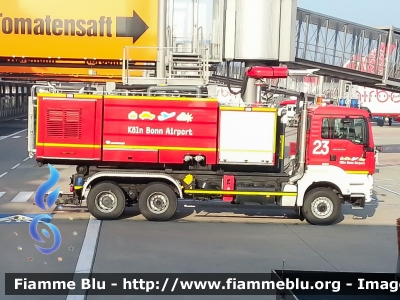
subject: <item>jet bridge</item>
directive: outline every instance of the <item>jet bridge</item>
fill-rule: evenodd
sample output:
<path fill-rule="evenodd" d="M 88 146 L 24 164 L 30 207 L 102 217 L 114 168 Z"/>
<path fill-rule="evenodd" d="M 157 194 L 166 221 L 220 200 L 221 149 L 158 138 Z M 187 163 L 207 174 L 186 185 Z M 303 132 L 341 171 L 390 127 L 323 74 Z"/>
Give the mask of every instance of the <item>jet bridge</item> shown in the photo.
<path fill-rule="evenodd" d="M 298 8 L 297 13 L 296 36 L 296 48 L 295 61 L 288 64 L 295 66 L 308 67 L 320 69 L 319 75 L 350 81 L 354 84 L 374 88 L 378 88 L 387 90 L 400 91 L 400 29 L 394 27 L 374 28 L 306 10 Z"/>
<path fill-rule="evenodd" d="M 294 50 L 294 54 L 284 55 L 280 53 L 266 63 L 278 63 L 285 64 L 289 67 L 303 69 L 307 68 L 320 69 L 313 74 L 322 76 L 322 84 L 318 82 L 317 78 L 290 78 L 272 83 L 272 87 L 285 91 L 289 94 L 293 92 L 301 92 L 308 88 L 308 93 L 338 94 L 340 80 L 350 82 L 355 85 L 395 92 L 400 92 L 400 29 L 391 26 L 380 28 L 375 28 L 296 7 L 295 13 L 289 18 L 291 10 L 286 7 L 285 16 L 285 21 L 295 18 L 294 26 L 272 26 L 270 30 L 279 32 L 279 48 L 286 47 Z M 221 76 L 228 76 L 234 79 L 243 79 L 244 69 L 250 63 L 232 57 L 218 66 L 211 79 L 221 82 Z M 235 11 L 240 15 L 244 12 Z M 248 6 L 254 1 L 248 1 Z M 229 41 L 224 41 L 226 47 Z M 283 0 L 281 6 L 285 8 Z M 318 86 L 325 90 L 318 90 Z M 266 39 L 271 39 L 270 35 Z M 289 42 L 288 37 L 292 37 Z"/>

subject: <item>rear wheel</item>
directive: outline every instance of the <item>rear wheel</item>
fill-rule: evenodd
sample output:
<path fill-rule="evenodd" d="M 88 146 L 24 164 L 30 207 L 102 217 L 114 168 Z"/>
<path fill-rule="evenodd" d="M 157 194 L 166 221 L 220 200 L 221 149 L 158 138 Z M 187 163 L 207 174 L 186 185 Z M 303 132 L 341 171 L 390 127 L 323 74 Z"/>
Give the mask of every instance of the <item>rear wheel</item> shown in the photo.
<path fill-rule="evenodd" d="M 337 221 L 340 216 L 341 212 L 341 202 L 338 196 L 331 189 L 327 188 L 323 189 L 319 188 L 310 191 L 306 194 L 303 205 L 302 210 L 303 215 L 308 222 L 314 225 L 330 225 Z"/>
<path fill-rule="evenodd" d="M 94 217 L 100 220 L 113 220 L 118 218 L 123 212 L 125 208 L 126 204 L 126 199 L 125 195 L 123 191 L 116 183 L 110 182 L 103 182 L 98 184 L 91 188 L 87 197 L 87 205 L 90 212 Z"/>
<path fill-rule="evenodd" d="M 139 208 L 141 213 L 147 220 L 152 221 L 165 221 L 171 218 L 175 213 L 177 209 L 177 197 L 175 193 L 171 187 L 166 184 L 162 183 L 154 183 L 149 185 L 140 193 L 138 201 Z"/>

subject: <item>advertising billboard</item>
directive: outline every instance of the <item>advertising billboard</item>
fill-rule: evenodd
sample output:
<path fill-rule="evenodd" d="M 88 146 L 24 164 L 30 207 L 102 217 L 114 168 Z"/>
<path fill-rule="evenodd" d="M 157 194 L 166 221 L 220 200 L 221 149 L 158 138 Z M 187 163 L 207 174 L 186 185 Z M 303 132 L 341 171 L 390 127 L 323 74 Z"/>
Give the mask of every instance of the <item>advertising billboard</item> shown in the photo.
<path fill-rule="evenodd" d="M 153 47 L 153 49 L 139 48 L 130 50 L 130 56 L 134 57 L 135 61 L 156 59 L 157 36 L 158 0 L 120 0 L 116 1 L 102 0 L 34 0 L 2 0 L 0 4 L 0 38 L 2 46 L 0 50 L 0 57 L 12 57 L 28 59 L 39 58 L 90 60 L 119 60 L 123 58 L 123 50 L 125 46 L 144 47 Z"/>

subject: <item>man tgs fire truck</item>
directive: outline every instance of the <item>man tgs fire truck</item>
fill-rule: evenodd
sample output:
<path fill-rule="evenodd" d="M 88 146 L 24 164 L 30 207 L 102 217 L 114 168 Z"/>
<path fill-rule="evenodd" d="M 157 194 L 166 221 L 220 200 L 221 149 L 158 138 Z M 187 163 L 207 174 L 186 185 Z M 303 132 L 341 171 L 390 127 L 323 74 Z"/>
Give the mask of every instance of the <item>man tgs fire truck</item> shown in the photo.
<path fill-rule="evenodd" d="M 307 105 L 307 101 L 303 101 L 297 140 L 297 151 L 290 164 L 285 165 L 285 129 L 277 108 L 269 108 L 258 104 L 232 106 L 219 104 L 217 99 L 197 94 L 193 97 L 135 95 L 112 93 L 88 94 L 38 93 L 36 105 L 30 104 L 30 142 L 34 137 L 33 117 L 36 112 L 36 141 L 29 144 L 30 156 L 35 156 L 39 166 L 47 164 L 77 165 L 76 172 L 71 178 L 71 192 L 69 196 L 61 195 L 57 203 L 80 205 L 85 200 L 90 213 L 98 219 L 117 219 L 127 206 L 137 204 L 142 215 L 149 220 L 167 221 L 175 214 L 179 200 L 197 203 L 219 203 L 240 207 L 248 203 L 294 209 L 311 224 L 321 225 L 332 224 L 340 217 L 342 203 L 349 202 L 355 208 L 363 208 L 366 202 L 370 202 L 375 168 L 375 146 L 368 112 L 359 109 L 339 106 Z M 286 73 L 286 68 L 253 67 L 247 70 L 247 76 L 254 78 L 271 78 L 274 72 Z"/>

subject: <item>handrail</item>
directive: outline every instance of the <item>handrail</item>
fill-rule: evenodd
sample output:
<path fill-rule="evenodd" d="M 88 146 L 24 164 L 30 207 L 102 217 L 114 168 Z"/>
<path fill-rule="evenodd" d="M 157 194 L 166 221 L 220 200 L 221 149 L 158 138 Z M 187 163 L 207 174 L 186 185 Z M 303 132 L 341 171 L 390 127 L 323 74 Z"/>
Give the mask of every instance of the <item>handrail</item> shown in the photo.
<path fill-rule="evenodd" d="M 203 26 L 201 26 L 197 29 L 198 33 L 197 48 L 195 49 L 200 49 L 204 47 L 205 46 L 204 39 L 203 30 Z"/>
<path fill-rule="evenodd" d="M 172 51 L 169 51 L 168 62 L 168 67 L 169 65 L 168 72 L 168 78 L 172 78 L 172 68 L 173 62 L 172 55 Z"/>
<path fill-rule="evenodd" d="M 169 48 L 173 47 L 173 35 L 171 26 L 168 26 L 166 32 L 167 38 L 166 36 L 167 47 Z M 172 52 L 171 50 L 167 50 L 165 54 L 166 58 L 168 57 L 169 58 L 171 53 Z M 170 60 L 168 59 L 165 64 L 170 66 Z"/>
<path fill-rule="evenodd" d="M 72 95 L 81 95 L 88 94 L 95 95 L 100 97 L 107 96 L 128 96 L 147 97 L 149 96 L 148 92 L 148 88 L 144 88 L 140 91 L 136 91 L 127 89 L 120 89 L 109 91 L 105 90 L 87 91 L 81 92 L 77 90 L 72 90 L 62 88 L 64 89 L 55 89 L 47 92 L 50 94 L 67 94 L 66 100 L 77 100 Z M 162 96 L 178 98 L 176 97 L 186 97 L 189 95 L 194 95 L 193 98 L 197 98 L 199 93 L 197 89 L 195 94 L 182 93 L 187 91 L 190 86 L 169 86 L 169 88 L 163 87 L 157 88 L 163 90 L 169 90 L 170 88 L 171 92 L 163 92 Z M 38 86 L 44 89 L 47 86 Z M 37 93 L 33 99 L 37 98 Z M 176 92 L 177 89 L 180 92 Z M 42 93 L 46 95 L 46 92 Z M 33 107 L 37 107 L 34 104 Z M 197 86 L 192 86 L 197 88 Z"/>
<path fill-rule="evenodd" d="M 31 95 L 28 99 L 28 153 L 30 158 L 34 157 L 36 152 L 35 143 L 35 108 L 38 106 L 35 104 L 36 94 L 36 89 L 41 88 L 39 89 L 54 91 L 52 92 L 56 92 L 56 88 L 49 83 L 47 84 L 49 85 L 33 85 L 31 88 Z"/>
<path fill-rule="evenodd" d="M 167 47 L 171 47 L 172 45 L 172 31 L 171 26 L 168 26 L 166 32 L 167 30 L 167 38 L 166 43 L 167 41 Z"/>
<path fill-rule="evenodd" d="M 129 62 L 133 59 L 131 59 L 129 54 L 129 50 L 146 49 L 159 51 L 162 50 L 167 53 L 166 58 L 166 66 L 169 65 L 169 69 L 164 78 L 157 78 L 157 80 L 170 79 L 175 77 L 172 73 L 172 65 L 173 59 L 174 47 L 140 46 L 125 46 L 123 52 L 122 82 L 125 84 L 129 83 L 130 78 L 135 77 L 147 78 L 151 76 L 144 70 L 149 70 L 149 68 L 143 67 L 136 65 L 135 69 L 131 69 Z M 209 59 L 208 48 L 204 42 L 204 37 L 202 33 L 202 28 L 199 29 L 201 36 L 200 42 L 203 46 L 198 48 L 198 54 L 200 54 L 202 58 L 202 76 L 200 77 L 203 81 L 207 82 L 209 77 L 208 73 L 209 67 Z M 193 47 L 181 47 L 179 53 L 193 54 Z M 134 72 L 138 72 L 133 77 L 132 73 Z"/>

